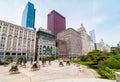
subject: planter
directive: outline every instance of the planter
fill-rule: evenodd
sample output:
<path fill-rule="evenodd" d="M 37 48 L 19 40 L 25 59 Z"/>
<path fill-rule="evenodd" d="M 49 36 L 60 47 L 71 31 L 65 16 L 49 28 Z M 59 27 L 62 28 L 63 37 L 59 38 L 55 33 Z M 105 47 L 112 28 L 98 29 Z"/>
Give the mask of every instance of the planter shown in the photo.
<path fill-rule="evenodd" d="M 10 70 L 9 69 L 10 74 L 14 74 L 19 73 L 18 66 L 12 66 Z"/>
<path fill-rule="evenodd" d="M 65 66 L 64 65 L 63 62 L 60 62 L 59 65 L 61 67 Z"/>
<path fill-rule="evenodd" d="M 66 66 L 70 66 L 70 61 L 66 61 Z"/>
<path fill-rule="evenodd" d="M 31 69 L 32 71 L 36 71 L 40 69 L 40 64 L 38 63 L 34 63 Z"/>

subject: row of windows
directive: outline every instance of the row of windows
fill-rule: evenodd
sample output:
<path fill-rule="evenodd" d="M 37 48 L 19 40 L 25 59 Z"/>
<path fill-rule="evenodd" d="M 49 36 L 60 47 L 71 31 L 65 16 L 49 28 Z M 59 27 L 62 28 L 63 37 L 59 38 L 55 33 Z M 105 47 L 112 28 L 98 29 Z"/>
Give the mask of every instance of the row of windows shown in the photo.
<path fill-rule="evenodd" d="M 23 34 L 24 33 L 26 36 L 28 32 L 28 36 L 31 36 L 32 35 L 32 37 L 34 37 L 36 33 L 35 32 L 27 31 L 27 30 L 20 30 L 18 28 L 15 28 L 15 29 L 13 27 L 9 27 L 9 34 L 12 34 L 14 30 L 16 31 L 14 33 L 15 35 L 18 35 L 18 33 Z M 7 26 L 2 26 L 0 25 L 0 31 L 1 31 L 1 28 L 3 33 L 7 33 L 8 27 Z M 4 28 L 2 29 L 2 27 Z"/>
<path fill-rule="evenodd" d="M 5 40 L 6 39 L 6 35 L 4 34 L 2 34 L 2 38 L 0 39 Z M 10 35 L 8 35 L 8 38 L 12 38 L 12 36 Z M 14 36 L 14 39 L 17 39 L 17 36 Z M 31 40 L 31 41 L 34 41 L 33 37 Z M 19 37 L 19 40 L 21 38 L 22 40 L 22 37 Z M 26 38 L 23 39 L 28 39 Z M 30 41 L 30 38 L 28 38 L 29 39 Z"/>
<path fill-rule="evenodd" d="M 32 41 L 32 42 L 31 41 L 28 41 L 28 44 L 27 41 L 23 41 L 23 46 L 22 45 L 21 43 L 22 43 L 22 39 L 19 40 L 18 45 L 19 47 L 26 47 L 26 45 L 27 45 L 28 47 L 30 47 L 30 42 L 31 42 L 31 46 L 34 48 L 34 41 Z M 5 37 L 2 37 L 1 41 L 0 41 L 0 47 L 2 49 L 5 47 L 5 41 L 6 40 Z M 12 42 L 11 41 L 12 41 L 11 38 L 8 38 L 8 40 L 7 40 L 7 50 L 10 50 L 11 47 L 11 44 Z M 17 44 L 17 39 L 15 39 L 13 40 L 13 47 L 16 48 L 16 44 Z M 25 44 L 27 44 L 25 45 Z"/>

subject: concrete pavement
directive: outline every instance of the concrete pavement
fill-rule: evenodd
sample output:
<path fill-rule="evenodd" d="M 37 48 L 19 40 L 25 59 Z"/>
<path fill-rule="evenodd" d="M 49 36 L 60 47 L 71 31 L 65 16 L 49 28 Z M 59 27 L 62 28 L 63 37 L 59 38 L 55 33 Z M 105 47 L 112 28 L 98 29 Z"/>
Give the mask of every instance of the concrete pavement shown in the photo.
<path fill-rule="evenodd" d="M 59 63 L 56 61 L 52 61 L 51 63 L 52 65 L 47 64 L 47 65 L 44 66 L 46 67 L 42 67 L 42 64 L 40 70 L 38 71 L 31 71 L 31 67 L 30 62 L 27 63 L 27 67 L 25 68 L 19 66 L 19 69 L 20 73 L 18 74 L 14 74 L 10 75 L 9 73 L 10 65 L 8 67 L 0 66 L 0 82 L 115 82 L 115 81 L 103 79 L 98 78 L 99 76 L 95 71 L 87 67 L 81 65 L 81 67 L 84 69 L 81 73 L 79 70 L 77 66 L 72 64 L 73 65 L 67 66 L 66 66 L 64 62 L 64 67 L 59 67 Z M 42 63 L 40 62 L 39 62 L 40 64 Z"/>

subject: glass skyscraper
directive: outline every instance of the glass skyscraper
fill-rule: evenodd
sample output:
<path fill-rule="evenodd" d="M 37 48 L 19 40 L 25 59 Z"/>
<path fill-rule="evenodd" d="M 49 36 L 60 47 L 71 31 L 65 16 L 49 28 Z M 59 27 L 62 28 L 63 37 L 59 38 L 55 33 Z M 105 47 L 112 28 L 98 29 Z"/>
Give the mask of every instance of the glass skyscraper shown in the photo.
<path fill-rule="evenodd" d="M 94 44 L 95 49 L 97 49 L 96 42 L 95 32 L 96 31 L 92 30 L 88 33 L 90 34 L 90 38 L 91 40 Z"/>
<path fill-rule="evenodd" d="M 35 20 L 35 13 L 34 4 L 30 2 L 28 2 L 23 12 L 22 17 L 22 26 L 25 27 L 30 28 L 34 28 Z"/>

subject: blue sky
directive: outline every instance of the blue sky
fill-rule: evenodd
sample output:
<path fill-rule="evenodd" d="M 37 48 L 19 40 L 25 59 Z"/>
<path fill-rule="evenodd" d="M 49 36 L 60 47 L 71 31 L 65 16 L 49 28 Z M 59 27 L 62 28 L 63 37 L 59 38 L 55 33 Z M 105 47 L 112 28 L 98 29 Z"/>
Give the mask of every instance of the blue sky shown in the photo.
<path fill-rule="evenodd" d="M 120 0 L 0 0 L 0 20 L 8 21 L 9 22 L 19 25 L 21 25 L 21 19 L 24 8 L 28 1 L 34 3 L 36 10 L 36 21 L 35 25 L 37 28 L 40 27 L 47 28 L 47 15 L 51 10 L 55 10 L 57 11 L 65 17 L 66 17 L 66 24 L 67 28 L 71 27 L 77 30 L 80 27 L 81 23 L 83 24 L 89 34 L 89 32 L 90 30 L 95 29 L 96 34 L 96 38 L 97 42 L 100 42 L 100 39 L 103 38 L 104 42 L 112 46 L 116 45 L 120 39 L 119 37 L 120 33 Z"/>

